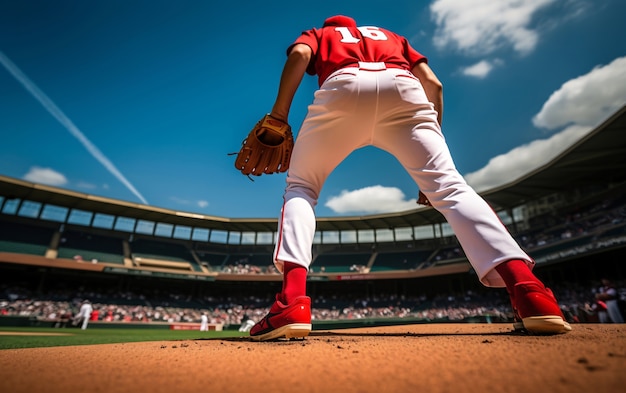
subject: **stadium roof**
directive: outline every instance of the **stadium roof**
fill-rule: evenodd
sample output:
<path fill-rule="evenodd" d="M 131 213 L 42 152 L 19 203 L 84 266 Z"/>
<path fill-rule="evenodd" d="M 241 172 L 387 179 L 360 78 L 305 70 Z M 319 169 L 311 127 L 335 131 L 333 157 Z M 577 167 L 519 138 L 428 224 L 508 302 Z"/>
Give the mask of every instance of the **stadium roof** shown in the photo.
<path fill-rule="evenodd" d="M 604 122 L 550 162 L 508 183 L 481 193 L 484 198 L 497 210 L 514 208 L 527 202 L 580 184 L 591 185 L 622 184 L 626 174 L 626 105 Z M 230 231 L 255 232 L 272 232 L 276 230 L 277 218 L 226 218 L 167 209 L 92 195 L 24 181 L 0 175 L 0 194 L 8 199 L 16 198 L 81 210 L 164 223 Z M 323 231 L 397 228 L 441 223 L 445 221 L 442 215 L 432 208 L 418 207 L 411 211 L 376 215 L 317 218 L 317 230 Z"/>
<path fill-rule="evenodd" d="M 571 189 L 577 185 L 596 185 L 619 184 L 625 182 L 626 172 L 626 105 L 612 116 L 565 151 L 546 164 L 507 184 L 500 186 L 480 194 L 494 206 L 508 207 L 520 205 L 539 196 L 545 196 L 559 190 Z"/>

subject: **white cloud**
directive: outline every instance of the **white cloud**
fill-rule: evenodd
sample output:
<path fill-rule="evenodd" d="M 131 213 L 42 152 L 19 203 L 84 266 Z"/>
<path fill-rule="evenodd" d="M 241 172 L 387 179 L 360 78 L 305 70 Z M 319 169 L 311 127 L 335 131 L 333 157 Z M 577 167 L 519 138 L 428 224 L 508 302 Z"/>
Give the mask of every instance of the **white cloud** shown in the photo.
<path fill-rule="evenodd" d="M 393 187 L 386 187 L 379 185 L 375 185 L 352 191 L 344 190 L 337 196 L 330 197 L 325 205 L 336 213 L 355 213 L 371 214 L 404 211 L 419 208 L 416 204 L 416 199 L 405 200 L 405 195 L 400 189 Z"/>
<path fill-rule="evenodd" d="M 84 189 L 93 190 L 97 189 L 97 186 L 94 184 L 82 181 L 82 182 L 77 183 L 76 186 L 78 188 Z"/>
<path fill-rule="evenodd" d="M 68 183 L 67 178 L 61 173 L 54 170 L 50 168 L 44 168 L 35 166 L 30 168 L 29 172 L 23 177 L 23 179 L 30 182 L 37 183 L 45 184 L 55 186 L 62 186 Z"/>
<path fill-rule="evenodd" d="M 199 200 L 195 201 L 182 198 L 174 196 L 168 198 L 175 203 L 179 205 L 186 206 L 197 206 L 201 208 L 205 208 L 209 206 L 209 202 L 205 200 Z"/>
<path fill-rule="evenodd" d="M 500 48 L 510 48 L 521 54 L 526 54 L 533 50 L 537 44 L 539 35 L 537 30 L 532 27 L 533 16 L 539 11 L 556 2 L 555 0 L 436 0 L 430 6 L 431 15 L 437 26 L 434 38 L 434 43 L 438 48 L 451 47 L 467 54 L 482 55 L 491 53 Z"/>
<path fill-rule="evenodd" d="M 591 72 L 566 82 L 558 90 L 554 92 L 544 104 L 540 112 L 533 117 L 533 124 L 538 127 L 549 129 L 553 129 L 571 124 L 576 124 L 590 126 L 595 126 L 626 104 L 626 57 L 621 57 L 613 60 L 609 65 L 595 67 Z"/>
<path fill-rule="evenodd" d="M 536 140 L 528 144 L 517 147 L 506 153 L 492 158 L 485 167 L 477 171 L 464 175 L 466 181 L 475 189 L 480 192 L 509 182 L 547 163 L 591 130 L 591 127 L 573 125 L 547 139 L 541 140 Z"/>
<path fill-rule="evenodd" d="M 557 156 L 615 112 L 626 104 L 626 57 L 621 57 L 604 66 L 595 68 L 586 74 L 566 82 L 549 97 L 538 114 L 532 118 L 535 126 L 552 130 L 565 126 L 566 128 L 546 139 L 536 140 L 493 158 L 485 167 L 475 172 L 465 175 L 466 180 L 478 191 L 484 190 L 504 184 L 520 176 L 545 164 Z"/>
<path fill-rule="evenodd" d="M 461 73 L 464 75 L 474 77 L 481 79 L 486 77 L 494 68 L 496 66 L 502 64 L 502 60 L 497 59 L 493 61 L 482 60 L 475 64 L 461 69 Z"/>
<path fill-rule="evenodd" d="M 179 197 L 173 196 L 172 195 L 169 199 L 175 203 L 177 204 L 184 205 L 188 205 L 192 204 L 192 202 L 188 200 Z"/>

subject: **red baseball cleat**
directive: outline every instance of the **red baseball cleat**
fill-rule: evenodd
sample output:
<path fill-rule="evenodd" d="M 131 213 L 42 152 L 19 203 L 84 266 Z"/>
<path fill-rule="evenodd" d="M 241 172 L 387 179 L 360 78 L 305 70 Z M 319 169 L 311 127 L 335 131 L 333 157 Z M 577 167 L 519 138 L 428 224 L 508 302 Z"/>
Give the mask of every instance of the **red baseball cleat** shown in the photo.
<path fill-rule="evenodd" d="M 530 333 L 537 334 L 557 334 L 571 332 L 571 327 L 565 319 L 556 299 L 551 290 L 536 282 L 530 281 L 515 284 L 511 301 L 513 305 L 515 316 L 514 328 L 517 330 L 524 329 Z"/>
<path fill-rule="evenodd" d="M 276 295 L 276 300 L 265 317 L 253 326 L 250 331 L 250 335 L 253 340 L 260 341 L 264 341 L 276 339 L 284 337 L 288 339 L 291 338 L 301 338 L 307 336 L 310 332 L 312 328 L 311 321 L 311 299 L 307 296 L 297 297 L 291 304 L 285 304 L 280 300 L 280 295 Z"/>

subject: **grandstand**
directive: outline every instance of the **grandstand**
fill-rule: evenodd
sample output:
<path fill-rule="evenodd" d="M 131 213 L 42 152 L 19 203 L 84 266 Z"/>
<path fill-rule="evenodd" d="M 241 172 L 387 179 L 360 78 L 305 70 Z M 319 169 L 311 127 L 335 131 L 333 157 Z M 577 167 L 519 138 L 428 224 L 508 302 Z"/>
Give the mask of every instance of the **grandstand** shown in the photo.
<path fill-rule="evenodd" d="M 221 292 L 231 294 L 270 293 L 282 279 L 270 262 L 277 224 L 276 219 L 236 219 L 176 211 L 91 195 L 0 176 L 0 275 L 5 286 L 12 280 L 20 280 L 41 292 L 53 288 L 49 277 L 69 283 L 89 282 L 119 290 L 131 287 L 174 288 L 191 295 Z M 605 122 L 550 162 L 518 179 L 482 193 L 520 243 L 536 260 L 539 268 L 552 266 L 558 278 L 568 274 L 568 262 L 587 260 L 601 254 L 603 261 L 592 274 L 598 277 L 607 270 L 624 278 L 624 269 L 619 264 L 626 254 L 626 108 L 622 108 Z M 363 291 L 368 295 L 377 290 L 392 292 L 399 296 L 415 296 L 445 283 L 452 290 L 461 291 L 478 286 L 470 266 L 448 225 L 435 209 L 417 206 L 413 211 L 357 217 L 318 218 L 312 268 L 309 274 L 312 292 L 341 291 L 337 285 L 344 285 L 348 292 Z"/>

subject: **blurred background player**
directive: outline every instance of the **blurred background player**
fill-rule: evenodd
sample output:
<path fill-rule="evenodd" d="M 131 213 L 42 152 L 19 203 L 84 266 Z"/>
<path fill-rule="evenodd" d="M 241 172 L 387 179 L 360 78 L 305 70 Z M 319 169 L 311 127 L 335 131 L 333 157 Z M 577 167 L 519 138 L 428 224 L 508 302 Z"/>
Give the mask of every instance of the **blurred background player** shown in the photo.
<path fill-rule="evenodd" d="M 206 313 L 207 312 L 203 312 L 201 316 L 200 331 L 208 331 L 208 317 Z"/>
<path fill-rule="evenodd" d="M 609 320 L 613 323 L 624 323 L 624 319 L 619 306 L 619 294 L 614 283 L 608 279 L 602 279 L 602 286 L 596 296 L 597 301 L 601 304 L 603 304 Z M 600 318 L 600 323 L 607 323 L 606 315 L 604 318 Z"/>
<path fill-rule="evenodd" d="M 244 315 L 242 318 L 240 328 L 239 326 L 239 331 L 242 332 L 249 332 L 254 325 L 255 323 L 248 315 Z"/>
<path fill-rule="evenodd" d="M 93 311 L 93 307 L 89 301 L 85 299 L 81 304 L 79 311 L 74 318 L 74 324 L 76 325 L 80 324 L 82 330 L 85 330 L 87 327 Z"/>
<path fill-rule="evenodd" d="M 481 282 L 488 287 L 506 287 L 520 327 L 535 333 L 564 333 L 571 329 L 552 294 L 532 272 L 534 261 L 520 248 L 491 208 L 465 181 L 456 169 L 440 127 L 443 110 L 442 84 L 428 65 L 426 57 L 412 48 L 407 39 L 388 30 L 373 26 L 358 27 L 355 20 L 346 16 L 338 15 L 326 19 L 322 27 L 304 31 L 287 50 L 287 58 L 282 72 L 277 96 L 270 115 L 287 122 L 292 101 L 305 73 L 318 76 L 319 88 L 297 135 L 288 173 L 274 254 L 274 263 L 283 276 L 283 287 L 266 316 L 251 329 L 250 334 L 255 341 L 307 336 L 311 329 L 311 300 L 306 294 L 306 278 L 312 259 L 312 247 L 316 222 L 314 210 L 322 187 L 330 173 L 354 150 L 367 146 L 375 146 L 393 155 L 413 179 L 432 207 L 442 213 L 452 228 Z"/>

